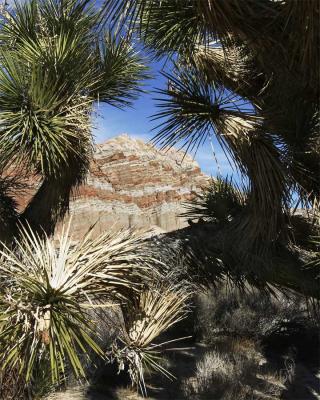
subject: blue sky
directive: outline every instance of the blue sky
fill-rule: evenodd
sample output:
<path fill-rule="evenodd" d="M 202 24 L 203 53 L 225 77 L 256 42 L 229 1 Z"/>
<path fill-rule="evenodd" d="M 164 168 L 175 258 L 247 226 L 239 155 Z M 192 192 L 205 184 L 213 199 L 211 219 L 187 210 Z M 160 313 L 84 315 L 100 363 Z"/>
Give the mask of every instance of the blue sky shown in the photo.
<path fill-rule="evenodd" d="M 122 133 L 126 133 L 133 137 L 140 138 L 148 142 L 156 132 L 151 130 L 158 124 L 151 120 L 151 116 L 157 112 L 156 101 L 154 98 L 158 95 L 151 92 L 156 89 L 165 88 L 166 80 L 161 74 L 161 70 L 164 64 L 160 62 L 151 62 L 150 67 L 153 78 L 148 80 L 145 87 L 148 93 L 141 95 L 140 98 L 133 103 L 133 107 L 122 110 L 103 104 L 97 105 L 96 110 L 96 115 L 94 119 L 94 131 L 95 141 L 99 143 L 103 142 L 110 138 L 118 135 Z M 232 169 L 217 142 L 214 138 L 211 143 L 208 141 L 199 149 L 195 157 L 201 168 L 206 174 L 215 176 L 220 172 L 223 176 L 232 174 Z M 218 163 L 215 162 L 212 146 L 214 149 Z"/>
<path fill-rule="evenodd" d="M 166 84 L 166 80 L 160 73 L 163 67 L 164 62 L 150 62 L 149 64 L 153 78 L 148 80 L 145 87 L 148 93 L 141 95 L 140 98 L 133 103 L 133 107 L 120 110 L 114 107 L 101 104 L 96 106 L 96 113 L 94 119 L 94 128 L 93 133 L 97 144 L 105 141 L 120 134 L 125 133 L 133 137 L 139 138 L 147 141 L 151 140 L 156 131 L 151 130 L 158 124 L 150 120 L 152 115 L 157 112 L 156 102 L 153 98 L 157 95 L 151 92 L 157 89 L 164 88 Z M 198 151 L 194 157 L 199 164 L 203 172 L 209 175 L 215 176 L 219 174 L 224 176 L 233 174 L 234 173 L 217 141 L 213 138 L 211 142 L 207 141 Z M 96 0 L 96 7 L 100 6 L 102 2 L 101 0 Z M 13 4 L 13 0 L 9 0 L 9 4 Z M 168 63 L 165 68 L 168 72 Z M 20 0 L 21 3 L 26 0 Z"/>

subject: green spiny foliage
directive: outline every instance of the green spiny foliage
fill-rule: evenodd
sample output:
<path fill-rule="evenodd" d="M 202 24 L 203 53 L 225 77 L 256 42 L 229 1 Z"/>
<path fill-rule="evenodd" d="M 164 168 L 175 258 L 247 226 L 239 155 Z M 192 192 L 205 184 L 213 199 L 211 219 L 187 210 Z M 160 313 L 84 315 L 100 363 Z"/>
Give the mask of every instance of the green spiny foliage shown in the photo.
<path fill-rule="evenodd" d="M 45 394 L 65 382 L 71 371 L 77 379 L 86 377 L 86 367 L 93 359 L 116 360 L 121 368 L 127 368 L 133 383 L 145 395 L 145 371 L 161 372 L 168 377 L 173 377 L 161 364 L 163 352 L 169 344 L 179 339 L 159 343 L 158 336 L 186 317 L 191 290 L 189 284 L 171 283 L 160 273 L 164 266 L 145 245 L 150 233 L 127 230 L 103 234 L 94 238 L 91 230 L 76 244 L 70 237 L 70 226 L 63 230 L 58 240 L 34 232 L 28 227 L 20 227 L 19 238 L 12 249 L 5 246 L 1 251 L 0 310 L 0 342 L 2 350 L 0 358 L 0 378 L 7 379 L 11 377 L 22 394 L 23 388 L 33 395 Z M 118 311 L 120 317 L 118 325 L 110 316 L 108 322 L 118 327 L 119 335 L 107 353 L 101 335 L 106 333 L 98 329 L 98 310 L 104 312 L 111 308 Z M 8 396 L 12 391 L 4 387 L 4 395 Z"/>
<path fill-rule="evenodd" d="M 185 212 L 181 214 L 182 217 L 186 217 L 192 219 L 201 219 L 206 222 L 223 223 L 230 221 L 242 210 L 246 203 L 246 194 L 241 191 L 237 186 L 232 184 L 232 179 L 219 177 L 211 180 L 208 185 L 189 202 L 185 203 Z"/>
<path fill-rule="evenodd" d="M 17 4 L 7 11 L 1 21 L 0 32 L 0 145 L 1 149 L 0 166 L 1 170 L 10 166 L 27 168 L 28 172 L 37 175 L 42 183 L 37 192 L 21 216 L 17 215 L 17 220 L 26 221 L 40 233 L 44 230 L 49 234 L 53 232 L 56 222 L 63 217 L 68 209 L 70 195 L 77 186 L 83 182 L 87 173 L 92 152 L 91 118 L 94 102 L 98 101 L 119 107 L 129 106 L 141 91 L 140 84 L 143 79 L 147 78 L 146 69 L 139 54 L 133 49 L 128 38 L 120 34 L 107 30 L 99 9 L 94 8 L 94 2 L 86 0 L 34 0 Z"/>
<path fill-rule="evenodd" d="M 39 363 L 49 359 L 52 383 L 58 382 L 65 374 L 68 365 L 76 377 L 82 377 L 86 374 L 82 363 L 92 352 L 103 358 L 104 353 L 99 344 L 90 310 L 112 306 L 116 302 L 132 299 L 150 270 L 150 265 L 157 262 L 141 254 L 141 247 L 144 237 L 123 230 L 117 234 L 104 234 L 95 239 L 91 239 L 91 231 L 77 244 L 72 244 L 68 229 L 62 233 L 58 244 L 47 237 L 43 239 L 27 228 L 23 228 L 13 251 L 6 247 L 1 253 L 0 338 L 1 346 L 0 367 L 1 371 L 18 369 L 18 373 L 23 376 L 27 383 L 32 379 L 35 370 Z"/>

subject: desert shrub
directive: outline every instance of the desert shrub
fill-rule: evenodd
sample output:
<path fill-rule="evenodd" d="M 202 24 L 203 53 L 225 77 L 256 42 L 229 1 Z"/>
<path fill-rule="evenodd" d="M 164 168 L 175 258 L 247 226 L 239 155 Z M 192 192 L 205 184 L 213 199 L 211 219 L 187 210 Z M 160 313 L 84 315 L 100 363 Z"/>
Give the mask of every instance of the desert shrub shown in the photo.
<path fill-rule="evenodd" d="M 308 365 L 306 373 L 310 378 L 319 365 L 318 355 L 319 347 L 318 323 L 314 318 L 310 318 L 305 300 L 292 294 L 288 297 L 281 293 L 274 296 L 269 293 L 252 290 L 242 291 L 222 285 L 221 286 L 198 294 L 195 299 L 195 313 L 196 317 L 195 328 L 198 338 L 208 346 L 209 355 L 205 356 L 197 365 L 194 377 L 185 382 L 184 391 L 194 398 L 223 399 L 277 399 L 289 390 L 292 385 L 299 386 L 298 391 L 302 389 L 297 382 L 299 365 Z"/>
<path fill-rule="evenodd" d="M 204 354 L 203 358 L 196 364 L 196 370 L 194 376 L 188 379 L 183 382 L 183 388 L 186 398 L 198 399 L 241 400 L 251 399 L 254 400 L 271 398 L 274 394 L 279 395 L 283 387 L 283 378 L 269 372 L 268 376 L 261 376 L 257 379 L 261 363 L 261 359 L 253 352 L 246 350 L 246 344 L 241 344 L 240 340 L 233 342 L 229 342 L 230 347 L 228 352 L 217 350 L 210 350 Z"/>
<path fill-rule="evenodd" d="M 260 339 L 278 328 L 282 324 L 288 321 L 303 319 L 306 315 L 303 303 L 300 298 L 288 298 L 279 293 L 277 298 L 267 293 L 251 289 L 247 291 L 241 291 L 235 288 L 228 288 L 223 284 L 220 287 L 203 292 L 195 298 L 197 311 L 196 324 L 196 330 L 206 343 L 212 342 L 217 334 L 228 334 L 236 336 L 249 337 Z"/>

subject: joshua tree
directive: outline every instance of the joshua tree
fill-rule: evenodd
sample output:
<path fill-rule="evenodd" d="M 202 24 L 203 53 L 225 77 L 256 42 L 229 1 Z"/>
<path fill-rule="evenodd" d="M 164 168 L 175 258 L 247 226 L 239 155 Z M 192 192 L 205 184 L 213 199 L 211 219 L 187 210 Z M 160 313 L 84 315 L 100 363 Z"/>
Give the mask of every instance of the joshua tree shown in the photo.
<path fill-rule="evenodd" d="M 0 210 L 0 240 L 10 239 L 18 221 L 27 221 L 35 231 L 51 234 L 58 220 L 63 217 L 68 209 L 70 196 L 76 187 L 84 181 L 88 168 L 92 150 L 91 117 L 94 102 L 98 101 L 119 107 L 127 106 L 140 92 L 140 81 L 146 78 L 146 68 L 126 38 L 105 29 L 105 20 L 99 9 L 94 8 L 95 1 L 87 0 L 34 0 L 18 4 L 2 14 L 0 30 L 0 113 L 1 117 L 0 144 L 1 197 Z M 21 214 L 17 213 L 6 175 L 12 176 L 19 169 L 35 176 L 39 183 L 38 190 Z"/>
<path fill-rule="evenodd" d="M 224 263 L 239 267 L 240 272 L 249 271 L 254 280 L 272 275 L 275 282 L 298 288 L 300 279 L 306 276 L 300 269 L 300 241 L 296 230 L 296 217 L 291 215 L 292 199 L 299 201 L 308 208 L 319 203 L 320 171 L 319 94 L 319 2 L 311 0 L 261 0 L 163 0 L 106 0 L 105 11 L 113 21 L 125 21 L 130 30 L 138 34 L 155 57 L 167 56 L 172 58 L 175 67 L 168 75 L 168 88 L 160 91 L 160 112 L 155 116 L 161 121 L 155 141 L 164 146 L 171 146 L 181 141 L 188 149 L 197 149 L 207 136 L 214 135 L 230 158 L 247 181 L 245 205 L 222 225 L 206 226 L 206 249 L 202 243 L 200 226 L 187 233 L 205 252 L 219 255 Z M 308 272 L 314 295 L 316 291 L 315 272 Z M 310 232 L 310 221 L 303 220 L 302 226 Z M 297 274 L 294 285 L 289 276 Z M 211 241 L 207 234 L 211 228 Z"/>

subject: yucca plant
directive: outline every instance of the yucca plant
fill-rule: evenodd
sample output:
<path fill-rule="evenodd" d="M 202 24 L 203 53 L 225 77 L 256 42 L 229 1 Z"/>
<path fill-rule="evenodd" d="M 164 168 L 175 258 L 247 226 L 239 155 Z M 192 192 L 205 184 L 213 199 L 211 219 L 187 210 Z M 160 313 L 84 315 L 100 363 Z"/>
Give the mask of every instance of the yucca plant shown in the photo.
<path fill-rule="evenodd" d="M 184 204 L 186 211 L 180 215 L 186 217 L 192 220 L 200 220 L 204 222 L 225 223 L 229 221 L 242 210 L 246 203 L 246 194 L 241 191 L 232 181 L 232 178 L 223 178 L 218 176 L 216 179 L 211 179 L 207 186 L 205 186 L 201 192 L 196 194 L 192 200 Z"/>
<path fill-rule="evenodd" d="M 63 230 L 58 243 L 47 237 L 42 238 L 28 228 L 22 226 L 20 236 L 13 250 L 5 247 L 1 252 L 0 339 L 1 346 L 0 371 L 17 369 L 27 383 L 32 379 L 36 366 L 48 360 L 50 366 L 52 383 L 59 382 L 70 368 L 78 379 L 85 376 L 84 360 L 94 353 L 101 357 L 105 356 L 96 334 L 95 323 L 89 311 L 101 307 L 108 307 L 132 298 L 134 292 L 137 292 L 148 273 L 151 264 L 157 262 L 147 257 L 140 249 L 145 238 L 130 231 L 121 231 L 117 233 L 106 233 L 92 240 L 90 231 L 79 243 L 74 244 L 69 237 L 69 229 Z"/>
<path fill-rule="evenodd" d="M 118 363 L 119 371 L 124 370 L 128 372 L 132 382 L 132 385 L 137 387 L 143 395 L 147 395 L 145 381 L 145 372 L 159 372 L 170 379 L 175 378 L 172 374 L 162 366 L 163 351 L 167 349 L 170 344 L 185 338 L 179 338 L 159 343 L 157 340 L 160 335 L 185 318 L 188 312 L 188 301 L 190 298 L 191 292 L 188 287 L 177 284 L 162 284 L 143 289 L 135 300 L 125 304 L 123 308 L 123 322 L 121 325 L 120 336 L 113 344 L 110 353 L 111 361 L 115 361 Z"/>
<path fill-rule="evenodd" d="M 92 149 L 91 116 L 95 102 L 106 103 L 121 108 L 127 106 L 141 91 L 140 82 L 147 77 L 146 69 L 140 56 L 133 48 L 129 39 L 120 32 L 116 33 L 108 28 L 99 8 L 93 0 L 32 0 L 21 3 L 14 3 L 1 18 L 0 25 L 0 170 L 13 166 L 10 171 L 14 171 L 21 166 L 30 175 L 34 174 L 40 183 L 37 191 L 25 209 L 19 214 L 14 215 L 16 226 L 20 221 L 26 222 L 41 235 L 43 231 L 52 235 L 57 221 L 63 218 L 68 209 L 69 199 L 75 188 L 83 182 L 89 167 Z M 3 235 L 7 234 L 9 241 L 12 236 L 9 231 L 4 231 Z M 9 215 L 11 205 L 6 203 L 6 207 Z"/>

